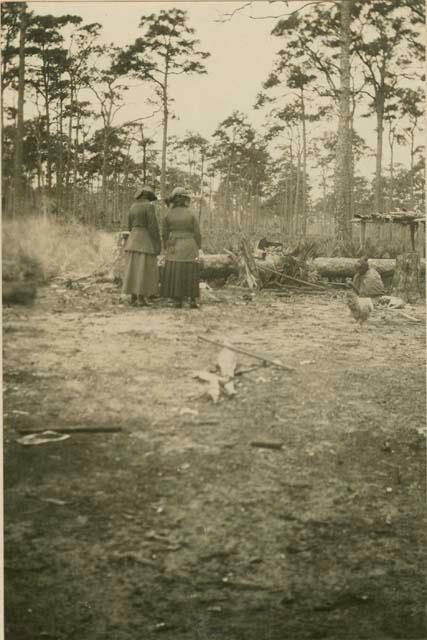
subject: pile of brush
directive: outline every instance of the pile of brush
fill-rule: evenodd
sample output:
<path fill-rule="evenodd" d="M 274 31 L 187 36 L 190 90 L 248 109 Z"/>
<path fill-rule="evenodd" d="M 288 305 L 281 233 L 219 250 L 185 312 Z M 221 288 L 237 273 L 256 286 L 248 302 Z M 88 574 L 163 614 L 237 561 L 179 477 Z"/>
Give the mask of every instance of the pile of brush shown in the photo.
<path fill-rule="evenodd" d="M 318 273 L 312 264 L 313 259 L 317 256 L 317 246 L 315 242 L 304 240 L 293 246 L 284 246 L 283 244 L 271 243 L 271 246 L 256 247 L 253 257 L 256 269 L 259 275 L 260 284 L 264 287 L 273 286 L 286 282 L 289 286 L 289 278 L 315 284 L 319 279 Z M 288 276 L 287 281 L 284 276 Z"/>

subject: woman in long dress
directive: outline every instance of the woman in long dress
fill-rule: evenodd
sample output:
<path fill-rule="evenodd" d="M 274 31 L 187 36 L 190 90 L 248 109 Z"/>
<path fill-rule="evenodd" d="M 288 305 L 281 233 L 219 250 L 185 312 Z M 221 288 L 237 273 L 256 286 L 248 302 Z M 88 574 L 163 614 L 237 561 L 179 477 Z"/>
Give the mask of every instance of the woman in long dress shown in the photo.
<path fill-rule="evenodd" d="M 135 193 L 135 203 L 131 206 L 128 216 L 128 223 L 130 234 L 125 245 L 126 259 L 126 266 L 122 292 L 131 296 L 131 304 L 134 305 L 138 302 L 141 306 L 149 306 L 148 298 L 159 294 L 159 277 L 157 261 L 157 256 L 160 252 L 161 247 L 160 234 L 153 201 L 157 199 L 152 188 L 145 186 L 140 186 Z"/>
<path fill-rule="evenodd" d="M 162 283 L 161 292 L 163 297 L 174 299 L 176 307 L 182 307 L 184 299 L 188 298 L 190 302 L 190 308 L 197 309 L 199 296 L 199 265 L 198 258 L 201 247 L 201 235 L 197 217 L 189 207 L 191 199 L 190 195 L 183 187 L 176 187 L 167 200 L 170 207 L 164 218 L 162 233 L 165 252 L 165 266 Z"/>

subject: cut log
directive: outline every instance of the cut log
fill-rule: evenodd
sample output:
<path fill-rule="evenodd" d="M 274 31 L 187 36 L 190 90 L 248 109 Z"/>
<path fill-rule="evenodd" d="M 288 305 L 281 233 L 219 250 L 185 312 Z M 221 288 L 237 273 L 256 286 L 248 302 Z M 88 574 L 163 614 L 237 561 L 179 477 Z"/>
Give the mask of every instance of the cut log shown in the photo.
<path fill-rule="evenodd" d="M 204 254 L 200 261 L 201 270 L 200 277 L 205 280 L 220 278 L 226 278 L 232 275 L 237 275 L 239 271 L 239 267 L 237 262 L 232 255 L 224 254 Z"/>
<path fill-rule="evenodd" d="M 320 257 L 313 260 L 313 265 L 321 277 L 328 277 L 332 278 L 343 277 L 352 277 L 355 273 L 355 268 L 359 258 L 326 258 Z M 375 268 L 379 272 L 381 276 L 388 277 L 393 276 L 396 264 L 395 259 L 369 259 L 369 264 Z M 425 272 L 425 259 L 420 261 L 420 271 Z"/>
<path fill-rule="evenodd" d="M 420 267 L 420 259 L 419 254 L 415 252 L 411 252 L 397 256 L 393 280 L 393 294 L 410 303 L 414 303 L 418 301 L 420 297 L 419 275 Z"/>
<path fill-rule="evenodd" d="M 358 262 L 358 258 L 324 258 L 320 257 L 313 260 L 313 265 L 321 277 L 330 277 L 334 278 L 341 277 L 350 277 L 354 276 L 356 266 Z M 374 267 L 379 272 L 381 276 L 392 276 L 395 268 L 395 259 L 380 259 L 382 260 L 369 259 L 369 265 Z"/>
<path fill-rule="evenodd" d="M 221 254 L 204 254 L 200 260 L 200 276 L 202 280 L 226 279 L 232 275 L 238 275 L 242 268 L 237 258 L 230 253 Z M 321 277 L 332 279 L 353 277 L 358 258 L 332 258 L 320 257 L 313 260 L 311 264 Z M 275 271 L 281 271 L 284 267 L 286 259 L 283 255 L 267 255 L 265 261 L 254 257 L 254 263 L 258 270 L 258 274 L 264 286 L 271 279 L 276 277 L 274 273 L 270 273 L 266 270 L 261 270 L 262 266 Z M 378 271 L 383 278 L 389 278 L 393 277 L 396 261 L 392 259 L 370 259 L 369 263 Z M 121 279 L 125 261 L 123 247 L 117 247 L 115 251 L 112 262 L 111 274 L 114 278 Z M 425 259 L 420 260 L 420 272 L 425 273 Z"/>

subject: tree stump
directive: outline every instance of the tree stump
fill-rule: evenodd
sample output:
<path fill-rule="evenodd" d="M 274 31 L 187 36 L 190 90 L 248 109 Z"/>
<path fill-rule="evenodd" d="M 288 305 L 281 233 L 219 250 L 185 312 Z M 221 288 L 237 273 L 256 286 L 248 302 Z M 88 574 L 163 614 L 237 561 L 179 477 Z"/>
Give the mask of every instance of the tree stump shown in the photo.
<path fill-rule="evenodd" d="M 255 261 L 246 239 L 242 234 L 241 238 L 240 243 L 241 253 L 242 251 L 241 259 L 243 264 L 246 280 L 249 288 L 253 289 L 257 289 L 261 288 L 261 285 L 258 270 Z"/>
<path fill-rule="evenodd" d="M 125 247 L 127 238 L 130 232 L 124 231 L 116 233 L 116 241 L 112 251 L 110 273 L 109 275 L 113 281 L 121 281 L 123 278 L 126 260 Z"/>
<path fill-rule="evenodd" d="M 418 253 L 414 252 L 410 252 L 397 256 L 393 280 L 393 295 L 397 296 L 410 303 L 414 303 L 418 301 L 421 295 L 419 282 L 420 268 L 420 257 Z"/>

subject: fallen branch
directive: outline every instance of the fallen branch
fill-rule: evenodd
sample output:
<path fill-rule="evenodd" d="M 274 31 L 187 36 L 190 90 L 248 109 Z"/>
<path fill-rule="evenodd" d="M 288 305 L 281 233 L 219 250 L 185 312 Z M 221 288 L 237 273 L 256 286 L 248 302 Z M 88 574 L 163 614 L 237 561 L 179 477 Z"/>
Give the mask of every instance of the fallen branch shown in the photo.
<path fill-rule="evenodd" d="M 270 440 L 272 441 L 266 440 L 260 440 L 258 441 L 251 441 L 250 444 L 251 446 L 261 448 L 266 448 L 275 450 L 279 450 L 283 448 L 283 442 Z"/>
<path fill-rule="evenodd" d="M 73 282 L 78 282 L 89 278 L 95 275 L 96 272 L 91 272 L 91 273 L 76 277 L 70 274 L 64 274 L 60 276 L 56 276 L 52 279 L 54 280 L 58 280 L 62 282 L 72 281 Z"/>
<path fill-rule="evenodd" d="M 265 363 L 262 363 L 262 364 L 251 367 L 240 369 L 239 369 L 235 372 L 235 376 L 240 376 L 258 370 L 262 368 L 265 368 Z"/>
<path fill-rule="evenodd" d="M 56 433 L 64 433 L 68 434 L 79 433 L 114 433 L 122 431 L 122 427 L 116 426 L 79 426 L 75 427 L 69 426 L 62 427 L 57 427 L 52 429 Z M 47 429 L 27 428 L 20 428 L 17 433 L 24 434 L 31 434 L 44 433 Z"/>
<path fill-rule="evenodd" d="M 401 311 L 398 314 L 407 319 L 418 323 L 422 321 L 421 319 L 417 318 L 414 317 Z"/>
<path fill-rule="evenodd" d="M 258 269 L 270 272 L 280 277 L 280 278 L 284 278 L 294 282 L 308 286 L 313 288 L 325 290 L 329 290 L 329 287 L 325 285 L 320 285 L 310 282 L 295 278 L 268 267 L 265 267 L 258 264 Z"/>
<path fill-rule="evenodd" d="M 200 420 L 187 420 L 182 423 L 183 425 L 196 426 L 211 426 L 219 424 L 219 420 L 215 419 L 202 419 Z"/>
<path fill-rule="evenodd" d="M 257 359 L 261 361 L 278 367 L 288 371 L 294 371 L 295 368 L 287 366 L 280 362 L 281 361 L 271 359 L 261 355 L 252 353 L 237 347 L 227 344 L 222 343 L 202 336 L 198 336 L 198 339 L 202 341 L 207 342 L 216 346 L 234 351 L 253 358 Z"/>

